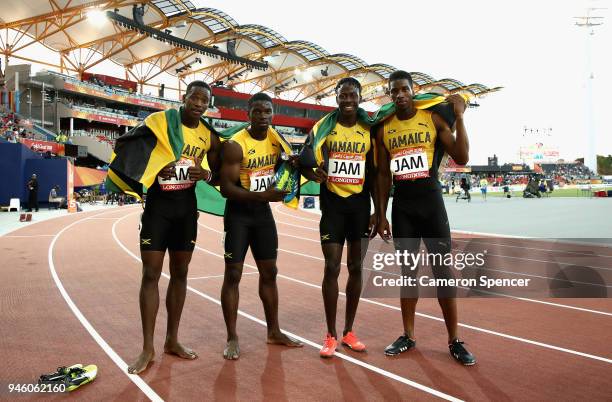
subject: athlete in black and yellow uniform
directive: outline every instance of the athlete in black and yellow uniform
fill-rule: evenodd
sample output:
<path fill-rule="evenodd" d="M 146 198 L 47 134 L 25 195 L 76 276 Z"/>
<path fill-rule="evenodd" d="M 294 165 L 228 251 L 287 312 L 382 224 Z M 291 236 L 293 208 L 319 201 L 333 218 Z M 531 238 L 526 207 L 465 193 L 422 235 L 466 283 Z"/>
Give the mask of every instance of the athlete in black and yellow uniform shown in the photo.
<path fill-rule="evenodd" d="M 196 181 L 193 172 L 199 167 L 209 151 L 215 135 L 200 121 L 197 128 L 191 128 L 184 124 L 182 126 L 184 145 L 181 158 L 163 170 L 147 193 L 145 212 L 142 218 L 142 226 L 140 232 L 140 250 L 145 251 L 193 251 L 197 234 L 197 202 L 195 194 Z M 148 116 L 149 120 L 157 120 L 161 125 L 165 124 L 165 119 L 161 119 L 162 114 Z"/>
<path fill-rule="evenodd" d="M 140 246 L 143 268 L 143 274 L 140 292 L 140 304 L 143 332 L 143 349 L 136 361 L 127 368 L 130 373 L 139 373 L 145 370 L 154 356 L 153 339 L 156 316 L 159 304 L 158 284 L 166 249 L 169 253 L 170 280 L 166 298 L 166 305 L 168 312 L 167 334 L 164 351 L 188 359 L 193 359 L 198 356 L 191 350 L 181 345 L 177 339 L 180 317 L 185 299 L 188 267 L 196 241 L 198 215 L 195 189 L 196 181 L 201 180 L 212 181 L 212 172 L 202 169 L 201 162 L 206 157 L 213 172 L 219 168 L 220 141 L 216 133 L 212 132 L 201 120 L 210 100 L 211 90 L 207 84 L 201 81 L 194 81 L 188 85 L 180 115 L 182 125 L 179 133 L 171 135 L 182 135 L 184 144 L 180 159 L 164 167 L 159 173 L 156 181 L 148 190 L 146 198 L 145 209 L 141 219 Z M 169 136 L 165 112 L 158 112 L 148 116 L 145 122 L 149 130 L 155 130 L 163 136 Z"/>
<path fill-rule="evenodd" d="M 223 354 L 226 359 L 237 359 L 240 353 L 236 328 L 239 294 L 239 284 L 242 273 L 244 259 L 248 248 L 251 248 L 259 273 L 259 293 L 264 306 L 268 330 L 267 343 L 291 346 L 303 346 L 299 342 L 283 334 L 278 323 L 278 292 L 276 282 L 277 267 L 276 262 L 278 241 L 275 222 L 268 202 L 281 201 L 286 193 L 275 189 L 273 180 L 277 163 L 281 160 L 282 149 L 278 136 L 270 126 L 273 114 L 272 100 L 267 94 L 259 93 L 250 98 L 248 105 L 250 127 L 236 134 L 224 144 L 220 182 L 222 195 L 227 198 L 224 220 L 225 275 L 221 293 L 222 308 L 227 328 L 227 344 Z"/>
<path fill-rule="evenodd" d="M 447 101 L 452 103 L 456 121 L 456 139 L 447 123 L 438 114 L 425 110 L 419 110 L 414 107 L 412 81 L 410 74 L 403 71 L 396 71 L 389 76 L 389 90 L 397 112 L 377 129 L 376 139 L 378 172 L 377 179 L 378 232 L 384 240 L 391 238 L 391 231 L 386 216 L 386 211 L 392 179 L 394 186 L 394 195 L 392 209 L 392 224 L 395 247 L 399 250 L 417 254 L 422 238 L 429 253 L 449 254 L 451 248 L 450 229 L 438 178 L 438 168 L 446 151 L 458 164 L 467 164 L 469 148 L 467 134 L 463 121 L 463 114 L 466 107 L 465 100 L 459 95 L 450 96 Z M 449 348 L 452 356 L 464 365 L 472 365 L 476 360 L 464 347 L 457 334 L 457 310 L 454 289 L 438 289 L 438 298 L 447 326 Z M 408 295 L 402 293 L 401 308 L 405 333 L 384 350 L 387 355 L 396 355 L 415 347 L 414 328 L 414 317 L 419 293 L 413 292 Z M 452 277 L 452 267 L 435 266 L 431 269 L 436 277 Z"/>
<path fill-rule="evenodd" d="M 372 147 L 370 136 L 370 127 L 358 121 L 357 116 L 361 87 L 360 82 L 353 78 L 344 78 L 336 85 L 336 99 L 338 106 L 337 124 L 326 137 L 322 149 L 325 161 L 318 169 L 303 169 L 303 176 L 320 183 L 320 207 L 322 214 L 320 221 L 320 236 L 325 263 L 322 287 L 327 327 L 327 333 L 320 353 L 321 357 L 332 357 L 337 347 L 336 318 L 338 291 L 338 283 L 344 242 L 347 241 L 347 265 L 349 275 L 346 288 L 347 299 L 345 324 L 343 332 L 342 343 L 355 351 L 365 351 L 366 347 L 357 337 L 353 331 L 353 325 L 361 293 L 362 277 L 362 261 L 370 231 L 376 221 L 373 217 L 370 225 L 370 190 L 375 189 L 371 184 L 373 172 Z M 313 133 L 323 121 L 322 119 L 315 126 Z"/>

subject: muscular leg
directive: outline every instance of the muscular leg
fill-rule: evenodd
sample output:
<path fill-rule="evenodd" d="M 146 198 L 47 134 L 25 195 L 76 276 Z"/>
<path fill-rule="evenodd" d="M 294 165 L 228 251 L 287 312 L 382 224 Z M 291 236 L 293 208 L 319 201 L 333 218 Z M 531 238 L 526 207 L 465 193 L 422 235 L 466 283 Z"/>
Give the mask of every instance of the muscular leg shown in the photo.
<path fill-rule="evenodd" d="M 299 347 L 303 346 L 300 342 L 287 336 L 281 332 L 278 319 L 278 290 L 276 282 L 277 269 L 276 264 L 276 259 L 270 259 L 268 260 L 256 260 L 256 264 L 259 272 L 259 295 L 262 301 L 266 318 L 268 334 L 267 337 L 267 343 L 284 345 L 286 346 Z"/>
<path fill-rule="evenodd" d="M 401 298 L 400 301 L 402 317 L 403 324 L 404 330 L 405 335 L 414 340 L 415 339 L 414 332 L 414 322 L 416 307 L 419 298 Z"/>
<path fill-rule="evenodd" d="M 240 352 L 238 342 L 238 336 L 236 331 L 236 327 L 239 298 L 239 284 L 241 279 L 243 268 L 243 262 L 235 263 L 226 263 L 224 279 L 221 291 L 221 303 L 227 331 L 227 344 L 224 353 L 224 358 L 229 360 L 238 359 Z"/>
<path fill-rule="evenodd" d="M 128 368 L 128 372 L 132 374 L 137 374 L 145 370 L 154 357 L 154 345 L 153 341 L 155 322 L 159 304 L 158 282 L 161 275 L 163 261 L 165 252 L 161 251 L 141 251 L 141 255 L 143 266 L 143 273 L 139 297 L 143 336 L 143 350 L 136 360 Z"/>
<path fill-rule="evenodd" d="M 415 330 L 414 325 L 416 308 L 418 301 L 418 287 L 409 287 L 401 289 L 402 295 L 400 299 L 400 304 L 402 316 L 402 321 L 405 335 L 411 339 L 415 340 Z M 418 253 L 421 239 L 417 237 L 413 237 L 409 238 L 396 238 L 396 249 L 402 251 L 406 250 L 410 253 Z M 404 266 L 402 268 L 402 274 L 414 278 L 418 278 L 418 267 L 411 271 L 412 267 Z"/>
<path fill-rule="evenodd" d="M 451 236 L 447 213 L 441 196 L 434 199 L 430 205 L 434 207 L 435 211 L 435 218 L 430 220 L 426 226 L 430 232 L 423 236 L 425 243 L 429 253 L 444 255 L 451 252 Z M 456 297 L 456 288 L 452 287 L 446 288 L 438 288 L 438 301 L 442 310 L 447 330 L 449 343 L 456 339 L 458 334 L 458 318 Z M 434 266 L 432 268 L 435 278 L 455 278 L 454 268 L 449 266 Z"/>
<path fill-rule="evenodd" d="M 365 252 L 362 253 L 362 241 L 360 240 L 348 242 L 347 247 L 347 263 L 349 276 L 346 287 L 347 303 L 346 309 L 345 324 L 343 335 L 345 335 L 352 330 L 353 325 L 361 293 L 362 285 L 362 263 Z M 368 244 L 364 242 L 366 246 Z"/>
<path fill-rule="evenodd" d="M 438 298 L 438 301 L 443 313 L 443 315 L 448 334 L 448 340 L 449 344 L 454 340 L 458 338 L 457 330 L 458 328 L 458 322 L 457 305 L 456 298 Z"/>
<path fill-rule="evenodd" d="M 338 277 L 340 272 L 340 268 L 343 248 L 342 244 L 336 243 L 323 243 L 322 248 L 325 261 L 323 282 L 322 283 L 322 290 L 328 333 L 337 339 L 336 326 L 337 303 L 339 290 L 338 289 Z"/>
<path fill-rule="evenodd" d="M 409 287 L 401 289 L 402 295 L 400 301 L 404 334 L 415 341 L 415 330 L 414 325 L 416 308 L 419 294 L 418 287 Z M 406 238 L 396 239 L 396 249 L 397 249 L 403 252 L 405 249 L 409 253 L 418 253 L 421 239 L 417 237 L 413 238 Z M 418 267 L 416 267 L 402 266 L 402 275 L 414 278 L 418 278 Z"/>
<path fill-rule="evenodd" d="M 173 354 L 186 359 L 194 359 L 198 356 L 194 351 L 181 345 L 178 341 L 178 329 L 186 295 L 188 266 L 192 255 L 192 251 L 169 251 L 170 279 L 166 297 L 166 306 L 168 314 L 167 331 L 164 349 L 166 353 Z"/>

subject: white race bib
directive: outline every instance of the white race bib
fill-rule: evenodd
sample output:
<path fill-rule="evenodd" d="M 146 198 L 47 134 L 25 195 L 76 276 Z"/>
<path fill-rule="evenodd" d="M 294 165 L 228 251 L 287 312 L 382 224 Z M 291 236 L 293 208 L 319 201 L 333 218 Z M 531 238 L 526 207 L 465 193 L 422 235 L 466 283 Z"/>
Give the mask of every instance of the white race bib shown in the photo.
<path fill-rule="evenodd" d="M 417 148 L 407 148 L 399 151 L 392 156 L 390 168 L 395 180 L 409 180 L 429 177 L 429 167 L 427 155 L 423 148 L 419 147 Z"/>
<path fill-rule="evenodd" d="M 333 152 L 329 154 L 328 175 L 328 182 L 332 183 L 353 184 L 363 184 L 365 175 L 365 159 L 363 155 L 357 154 L 337 152 Z"/>
<path fill-rule="evenodd" d="M 250 191 L 255 192 L 261 192 L 265 191 L 269 188 L 274 184 L 274 167 L 252 171 L 249 175 L 250 183 Z"/>
<path fill-rule="evenodd" d="M 169 179 L 163 179 L 160 177 L 158 177 L 158 181 L 160 188 L 164 191 L 174 191 L 186 189 L 191 187 L 196 183 L 189 179 L 188 169 L 195 164 L 191 159 L 182 159 L 176 162 L 174 176 Z"/>

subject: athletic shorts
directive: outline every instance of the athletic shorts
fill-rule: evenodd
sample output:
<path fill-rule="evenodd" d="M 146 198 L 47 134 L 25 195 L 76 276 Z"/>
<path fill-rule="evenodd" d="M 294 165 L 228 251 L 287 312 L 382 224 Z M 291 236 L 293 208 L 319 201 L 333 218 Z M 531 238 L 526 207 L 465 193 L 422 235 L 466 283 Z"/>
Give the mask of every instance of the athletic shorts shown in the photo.
<path fill-rule="evenodd" d="M 482 187 L 481 189 L 481 193 L 484 194 L 488 193 L 487 192 L 487 188 L 486 187 Z"/>
<path fill-rule="evenodd" d="M 322 244 L 333 243 L 344 244 L 345 241 L 350 242 L 358 241 L 369 236 L 370 204 L 369 194 L 358 194 L 343 198 L 330 191 L 323 185 L 321 187 L 320 200 L 322 215 L 320 221 L 320 239 Z"/>
<path fill-rule="evenodd" d="M 180 201 L 167 199 L 160 197 L 147 197 L 144 213 L 141 218 L 140 241 L 140 247 L 141 251 L 193 251 L 196 243 L 198 213 L 195 199 L 195 195 L 193 200 L 189 199 Z"/>
<path fill-rule="evenodd" d="M 417 196 L 409 198 L 403 197 L 394 197 L 392 205 L 392 232 L 394 240 L 395 249 L 401 252 L 418 253 L 422 239 L 428 254 L 443 254 L 451 253 L 451 239 L 450 228 L 441 190 L 419 192 Z M 454 269 L 450 267 L 433 265 L 432 270 L 435 278 L 455 278 Z M 438 297 L 454 297 L 456 293 L 455 287 L 438 287 Z M 404 287 L 402 291 L 402 297 L 418 297 L 418 287 Z M 418 276 L 418 267 L 403 267 L 402 274 L 406 276 L 414 277 Z"/>
<path fill-rule="evenodd" d="M 227 201 L 224 216 L 224 257 L 226 263 L 243 263 L 249 246 L 255 260 L 268 260 L 277 258 L 278 238 L 275 221 L 268 203 L 243 202 Z"/>

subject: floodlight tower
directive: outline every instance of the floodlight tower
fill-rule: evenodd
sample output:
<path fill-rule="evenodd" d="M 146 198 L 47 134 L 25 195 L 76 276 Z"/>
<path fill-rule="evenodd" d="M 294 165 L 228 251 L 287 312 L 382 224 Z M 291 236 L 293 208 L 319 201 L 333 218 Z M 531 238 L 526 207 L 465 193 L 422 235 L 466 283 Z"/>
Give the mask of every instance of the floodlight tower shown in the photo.
<path fill-rule="evenodd" d="M 603 25 L 604 16 L 594 16 L 593 13 L 598 10 L 603 10 L 606 8 L 591 7 L 587 7 L 585 16 L 575 17 L 575 25 L 585 30 L 586 34 L 586 100 L 585 104 L 586 108 L 587 130 L 587 142 L 588 140 L 587 151 L 584 160 L 585 165 L 594 172 L 597 173 L 596 140 L 596 132 L 593 117 L 593 83 L 594 77 L 591 58 L 591 42 L 595 32 L 594 27 Z"/>

